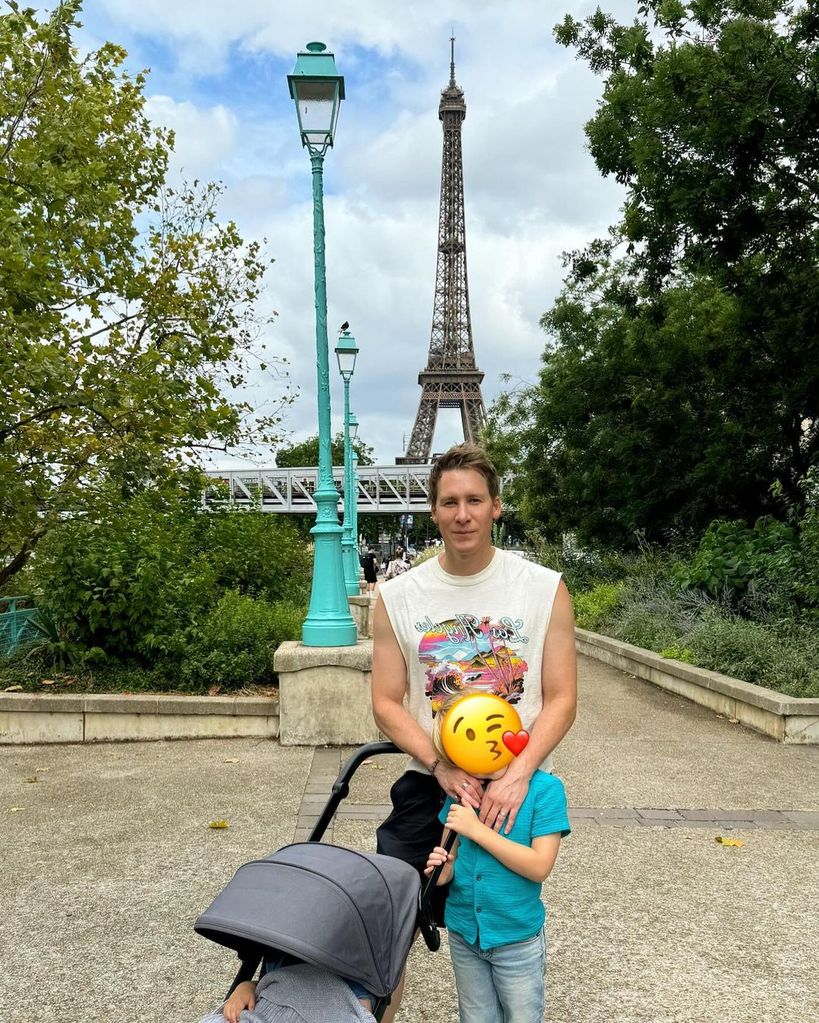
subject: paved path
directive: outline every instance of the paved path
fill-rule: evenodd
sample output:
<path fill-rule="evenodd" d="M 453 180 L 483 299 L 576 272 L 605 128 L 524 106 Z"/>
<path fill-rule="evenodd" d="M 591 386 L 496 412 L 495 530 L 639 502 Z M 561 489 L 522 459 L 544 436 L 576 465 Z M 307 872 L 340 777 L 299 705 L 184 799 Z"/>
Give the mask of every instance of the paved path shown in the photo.
<path fill-rule="evenodd" d="M 812 1018 L 819 999 L 817 905 L 819 901 L 819 748 L 784 747 L 591 660 L 582 660 L 579 719 L 558 752 L 556 768 L 568 783 L 574 829 L 544 890 L 549 907 L 550 1004 L 545 1018 L 554 1023 L 703 1023 L 763 1023 Z M 306 834 L 347 751 L 282 748 L 264 740 L 207 741 L 54 747 L 0 748 L 0 949 L 0 1019 L 5 1023 L 77 1023 L 92 1018 L 111 1023 L 183 1023 L 197 1020 L 229 984 L 235 960 L 191 931 L 192 922 L 240 864 Z M 361 848 L 374 848 L 374 831 L 405 758 L 391 755 L 362 766 L 327 839 Z M 446 949 L 433 957 L 420 946 L 414 952 L 403 1020 L 448 1023 L 457 1016 Z M 725 834 L 744 844 L 728 848 L 714 841 Z M 229 829 L 210 830 L 209 820 L 228 819 Z"/>

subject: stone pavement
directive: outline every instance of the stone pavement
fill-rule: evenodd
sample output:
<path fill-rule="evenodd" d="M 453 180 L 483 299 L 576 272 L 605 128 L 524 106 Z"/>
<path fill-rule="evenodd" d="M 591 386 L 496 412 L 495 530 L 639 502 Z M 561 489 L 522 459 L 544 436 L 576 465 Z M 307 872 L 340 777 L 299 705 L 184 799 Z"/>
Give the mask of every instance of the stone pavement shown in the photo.
<path fill-rule="evenodd" d="M 583 658 L 579 719 L 557 753 L 556 768 L 567 783 L 574 829 L 543 892 L 548 903 L 550 1000 L 545 1019 L 563 1023 L 699 1023 L 756 1023 L 814 1017 L 819 995 L 819 927 L 819 747 L 783 746 L 592 660 Z M 75 1023 L 92 1018 L 111 1023 L 184 1023 L 197 1020 L 221 996 L 235 969 L 231 954 L 193 934 L 191 923 L 242 863 L 307 834 L 347 750 L 279 747 L 275 742 L 237 739 L 98 745 L 7 747 L 0 749 L 0 950 L 0 1019 L 5 1023 Z M 404 757 L 384 755 L 361 767 L 327 839 L 361 848 L 374 848 L 374 831 Z M 420 944 L 414 949 L 402 1020 L 442 1023 L 458 1019 L 446 947 L 433 956 Z M 208 822 L 228 819 L 228 829 L 209 830 Z M 718 844 L 719 836 L 740 840 L 740 848 Z"/>

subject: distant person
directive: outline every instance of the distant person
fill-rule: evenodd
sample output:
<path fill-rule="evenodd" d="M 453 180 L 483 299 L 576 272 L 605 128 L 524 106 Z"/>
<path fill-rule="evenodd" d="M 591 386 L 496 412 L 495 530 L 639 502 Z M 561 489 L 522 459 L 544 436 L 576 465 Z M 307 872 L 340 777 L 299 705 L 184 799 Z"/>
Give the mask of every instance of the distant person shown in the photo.
<path fill-rule="evenodd" d="M 374 593 L 377 580 L 377 570 L 375 550 L 371 547 L 368 547 L 361 560 L 364 573 L 365 580 L 367 584 L 367 592 L 372 595 Z"/>
<path fill-rule="evenodd" d="M 410 563 L 406 559 L 404 555 L 404 551 L 402 547 L 396 547 L 393 557 L 388 566 L 385 576 L 385 581 L 393 579 L 407 571 L 410 567 Z"/>

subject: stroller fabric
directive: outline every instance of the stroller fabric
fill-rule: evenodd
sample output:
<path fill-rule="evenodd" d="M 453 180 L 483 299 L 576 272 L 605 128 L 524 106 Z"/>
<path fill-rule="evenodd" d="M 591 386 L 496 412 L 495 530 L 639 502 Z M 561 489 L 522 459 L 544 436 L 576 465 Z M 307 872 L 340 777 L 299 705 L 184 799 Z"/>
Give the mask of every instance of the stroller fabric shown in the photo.
<path fill-rule="evenodd" d="M 241 1015 L 241 1023 L 375 1023 L 375 1017 L 364 1008 L 343 980 L 323 969 L 303 964 L 270 971 L 262 978 L 256 987 L 256 1004 L 253 1010 L 245 1010 Z M 219 1011 L 207 1016 L 201 1023 L 224 1023 L 224 1015 Z"/>
<path fill-rule="evenodd" d="M 300 960 L 357 981 L 379 998 L 390 994 L 398 985 L 415 929 L 420 883 L 416 870 L 398 859 L 319 843 L 301 843 L 284 847 L 265 859 L 244 864 L 194 925 L 197 933 L 236 950 L 243 959 L 266 956 L 270 950 L 283 951 Z"/>

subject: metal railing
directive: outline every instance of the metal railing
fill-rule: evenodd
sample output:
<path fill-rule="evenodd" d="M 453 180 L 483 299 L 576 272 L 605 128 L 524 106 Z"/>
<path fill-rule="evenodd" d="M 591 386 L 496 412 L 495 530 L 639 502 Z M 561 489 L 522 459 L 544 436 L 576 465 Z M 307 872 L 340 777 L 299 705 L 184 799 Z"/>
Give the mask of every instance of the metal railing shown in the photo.
<path fill-rule="evenodd" d="M 269 512 L 315 514 L 316 507 L 313 495 L 318 483 L 316 466 L 292 468 L 274 468 L 254 470 L 208 471 L 207 475 L 215 482 L 204 494 L 203 502 L 206 508 L 237 506 Z M 429 510 L 428 482 L 432 465 L 358 466 L 356 499 L 359 513 L 404 513 Z M 337 465 L 333 470 L 334 481 L 339 492 L 339 510 L 343 510 L 343 467 Z"/>
<path fill-rule="evenodd" d="M 39 634 L 33 623 L 37 613 L 37 609 L 33 607 L 18 607 L 19 602 L 31 602 L 31 597 L 19 595 L 12 597 L 0 597 L 0 657 L 10 656 L 20 644 L 34 639 Z"/>

